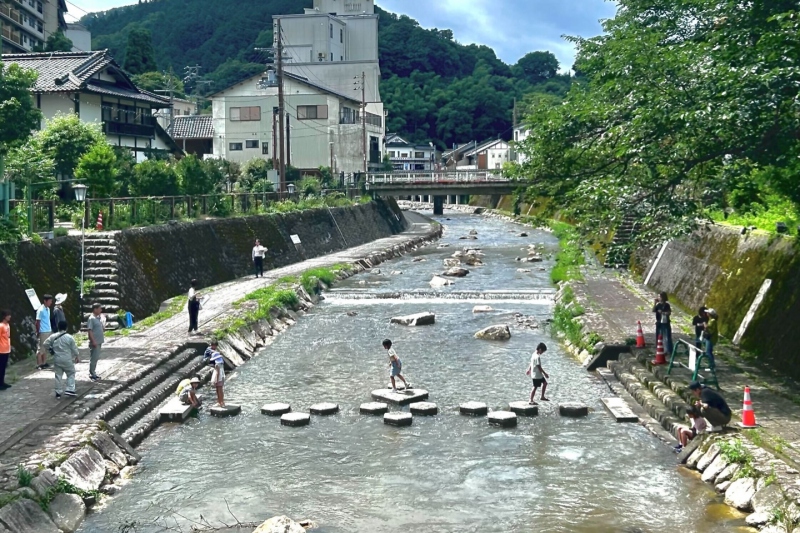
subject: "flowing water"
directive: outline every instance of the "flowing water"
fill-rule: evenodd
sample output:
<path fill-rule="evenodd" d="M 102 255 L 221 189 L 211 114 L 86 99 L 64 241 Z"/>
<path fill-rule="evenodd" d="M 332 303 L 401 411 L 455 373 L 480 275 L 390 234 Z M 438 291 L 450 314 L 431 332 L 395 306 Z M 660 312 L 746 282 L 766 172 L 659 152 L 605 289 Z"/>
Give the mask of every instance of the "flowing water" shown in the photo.
<path fill-rule="evenodd" d="M 603 409 L 600 399 L 611 395 L 602 381 L 565 355 L 544 326 L 553 309 L 548 275 L 558 242 L 548 233 L 531 232 L 530 238 L 518 237 L 519 226 L 456 214 L 445 220 L 447 248 L 430 247 L 416 254 L 428 260 L 414 263 L 411 256 L 379 266 L 383 273 L 355 276 L 327 294 L 325 301 L 236 374 L 227 385 L 226 400 L 244 405 L 241 417 L 218 420 L 203 414 L 183 425 L 162 427 L 141 448 L 143 466 L 131 482 L 83 525 L 81 532 L 117 532 L 123 523 L 137 522 L 136 533 L 166 531 L 152 522 L 159 518 L 186 530 L 201 515 L 210 522 L 261 521 L 278 513 L 316 521 L 320 533 L 369 532 L 711 532 L 728 531 L 742 524 L 740 516 L 720 515 L 713 503 L 719 500 L 704 483 L 677 468 L 674 453 L 637 424 L 616 424 Z M 358 406 L 371 400 L 370 391 L 388 384 L 388 361 L 380 341 L 391 337 L 404 365 L 404 372 L 415 386 L 429 390 L 441 413 L 432 418 L 415 417 L 412 428 L 385 427 L 380 417 L 360 416 Z M 542 364 L 552 377 L 548 391 L 553 403 L 541 406 L 538 418 L 520 419 L 517 429 L 490 428 L 485 419 L 459 416 L 458 403 L 471 400 L 486 402 L 492 409 L 504 409 L 509 401 L 527 399 L 531 384 L 524 373 L 533 347 L 543 340 L 549 347 Z M 289 402 L 297 412 L 319 401 L 339 402 L 342 412 L 329 418 L 314 417 L 309 428 L 286 428 L 258 411 L 262 403 Z M 443 271 L 442 260 L 464 246 L 483 248 L 485 264 L 447 288 L 432 292 L 427 283 L 433 274 Z M 390 317 L 424 311 L 436 312 L 435 326 L 408 328 L 388 324 Z M 513 337 L 509 342 L 475 341 L 473 333 L 491 324 L 510 323 Z M 584 401 L 594 410 L 587 419 L 559 418 L 556 403 L 566 401 Z M 546 259 L 543 263 L 521 264 L 513 259 L 528 254 L 520 248 L 541 242 Z M 530 330 L 517 325 L 516 313 L 534 317 L 543 326 Z M 472 314 L 475 304 L 492 305 L 494 314 Z M 478 241 L 458 240 L 472 228 L 478 231 Z"/>

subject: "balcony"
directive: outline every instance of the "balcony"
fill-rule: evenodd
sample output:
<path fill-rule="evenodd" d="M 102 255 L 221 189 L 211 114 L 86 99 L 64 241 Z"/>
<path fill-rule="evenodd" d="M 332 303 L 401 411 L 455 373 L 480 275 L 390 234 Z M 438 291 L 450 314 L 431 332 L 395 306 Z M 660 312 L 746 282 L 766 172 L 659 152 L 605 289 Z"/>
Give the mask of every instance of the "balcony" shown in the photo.
<path fill-rule="evenodd" d="M 4 4 L 0 4 L 0 14 L 1 14 L 10 20 L 18 24 L 22 24 L 22 19 L 20 14 L 17 10 L 11 9 L 8 5 Z"/>
<path fill-rule="evenodd" d="M 2 37 L 17 44 L 17 45 L 22 46 L 22 41 L 21 34 L 17 31 L 12 31 L 8 26 L 2 26 Z"/>
<path fill-rule="evenodd" d="M 153 138 L 155 135 L 155 126 L 148 124 L 136 124 L 108 121 L 104 121 L 104 133 L 107 135 L 120 135 L 138 137 L 144 137 Z"/>

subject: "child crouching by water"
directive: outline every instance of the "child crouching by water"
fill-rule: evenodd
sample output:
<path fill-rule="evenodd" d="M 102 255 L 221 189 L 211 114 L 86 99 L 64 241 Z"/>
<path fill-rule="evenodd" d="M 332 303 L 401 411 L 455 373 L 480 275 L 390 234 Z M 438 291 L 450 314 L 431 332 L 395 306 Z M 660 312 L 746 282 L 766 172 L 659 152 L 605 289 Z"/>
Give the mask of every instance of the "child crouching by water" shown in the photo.
<path fill-rule="evenodd" d="M 675 446 L 675 451 L 680 452 L 688 443 L 688 441 L 694 438 L 698 435 L 706 432 L 707 427 L 707 423 L 696 406 L 691 406 L 687 413 L 692 422 L 692 428 L 681 427 L 679 437 L 680 443 Z"/>
<path fill-rule="evenodd" d="M 401 373 L 402 369 L 402 363 L 396 352 L 392 347 L 392 340 L 387 339 L 382 342 L 383 346 L 388 352 L 390 367 L 390 376 L 392 388 L 392 392 L 396 393 L 397 391 L 395 379 L 397 376 L 402 381 L 405 387 L 405 390 L 409 390 L 411 386 L 406 380 Z"/>

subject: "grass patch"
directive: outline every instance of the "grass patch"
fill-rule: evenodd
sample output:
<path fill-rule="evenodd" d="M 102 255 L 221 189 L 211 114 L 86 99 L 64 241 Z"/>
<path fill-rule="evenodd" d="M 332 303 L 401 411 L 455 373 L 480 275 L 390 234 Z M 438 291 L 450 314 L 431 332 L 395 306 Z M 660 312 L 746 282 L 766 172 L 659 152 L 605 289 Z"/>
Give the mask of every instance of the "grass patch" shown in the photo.
<path fill-rule="evenodd" d="M 26 469 L 23 465 L 18 465 L 17 475 L 18 483 L 19 487 L 29 487 L 33 479 L 33 474 Z"/>
<path fill-rule="evenodd" d="M 559 240 L 559 244 L 560 250 L 556 257 L 556 263 L 551 273 L 551 281 L 556 284 L 560 282 L 572 280 L 582 280 L 583 278 L 580 268 L 585 262 L 584 250 L 580 239 L 580 235 L 577 229 L 573 226 L 562 222 L 550 221 L 549 224 L 554 234 Z"/>
<path fill-rule="evenodd" d="M 571 287 L 565 286 L 562 290 L 562 297 L 556 305 L 554 309 L 553 321 L 551 327 L 554 333 L 563 335 L 571 344 L 590 351 L 593 350 L 596 344 L 603 341 L 602 337 L 594 331 L 585 336 L 583 325 L 575 319 L 584 314 L 585 310 L 578 302 Z"/>
<path fill-rule="evenodd" d="M 187 303 L 188 297 L 186 296 L 178 296 L 173 299 L 165 310 L 161 311 L 142 320 L 135 324 L 131 329 L 138 330 L 154 326 L 154 325 L 170 318 L 174 316 L 183 310 Z"/>
<path fill-rule="evenodd" d="M 738 438 L 719 442 L 720 454 L 730 463 L 738 463 L 741 467 L 735 478 L 737 479 L 747 477 L 757 477 L 757 473 L 753 465 L 753 456 L 744 446 L 742 440 Z"/>

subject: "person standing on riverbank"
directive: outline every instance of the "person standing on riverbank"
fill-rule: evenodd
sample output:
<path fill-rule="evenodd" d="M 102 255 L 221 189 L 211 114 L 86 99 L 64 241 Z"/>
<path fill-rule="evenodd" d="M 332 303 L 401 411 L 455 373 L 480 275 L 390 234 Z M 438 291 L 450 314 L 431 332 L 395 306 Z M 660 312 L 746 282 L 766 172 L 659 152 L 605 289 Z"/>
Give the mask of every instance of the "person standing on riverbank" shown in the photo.
<path fill-rule="evenodd" d="M 689 386 L 690 392 L 699 400 L 694 405 L 700 410 L 700 414 L 712 425 L 710 431 L 715 432 L 722 431 L 723 427 L 729 424 L 731 420 L 732 414 L 731 410 L 722 396 L 714 390 L 702 385 L 698 382 L 692 382 Z"/>
<path fill-rule="evenodd" d="M 218 351 L 216 351 L 211 355 L 211 360 L 214 365 L 214 369 L 211 380 L 211 384 L 215 387 L 217 398 L 217 402 L 220 407 L 225 407 L 224 396 L 225 373 L 224 364 L 224 359 Z"/>
<path fill-rule="evenodd" d="M 78 347 L 73 337 L 67 333 L 67 321 L 61 321 L 58 326 L 58 333 L 49 337 L 45 343 L 45 347 L 54 355 L 55 389 L 55 395 L 56 399 L 60 399 L 63 392 L 66 396 L 75 397 L 76 393 L 75 375 L 76 373 L 75 364 L 80 362 Z M 67 378 L 66 388 L 62 390 L 62 384 L 63 374 L 66 374 Z"/>
<path fill-rule="evenodd" d="M 101 379 L 96 372 L 96 367 L 101 355 L 102 347 L 104 340 L 105 321 L 102 313 L 103 311 L 101 303 L 92 303 L 92 314 L 87 321 L 87 327 L 89 340 L 90 354 L 90 380 L 97 381 Z"/>
<path fill-rule="evenodd" d="M 718 325 L 717 321 L 718 317 L 717 312 L 713 309 L 709 309 L 707 313 L 707 317 L 703 338 L 705 342 L 705 354 L 708 359 L 710 368 L 715 368 L 714 347 L 717 343 L 719 338 Z"/>
<path fill-rule="evenodd" d="M 255 273 L 255 277 L 263 277 L 263 264 L 267 248 L 261 245 L 260 240 L 256 238 L 255 244 L 252 250 L 252 259 L 254 266 Z"/>
<path fill-rule="evenodd" d="M 655 301 L 653 309 L 656 319 L 656 340 L 660 334 L 664 347 L 667 354 L 671 354 L 673 349 L 671 323 L 670 319 L 671 315 L 671 307 L 668 301 L 668 296 L 666 292 L 661 292 L 659 296 Z"/>
<path fill-rule="evenodd" d="M 11 351 L 10 333 L 11 333 L 10 327 L 11 313 L 9 310 L 0 311 L 0 390 L 6 390 L 12 386 L 5 382 L 6 369 L 9 362 Z"/>
<path fill-rule="evenodd" d="M 187 304 L 189 316 L 189 326 L 188 333 L 190 334 L 194 331 L 198 331 L 198 321 L 200 306 L 199 293 L 196 292 L 197 280 L 192 278 L 190 285 L 190 288 L 188 294 Z"/>
<path fill-rule="evenodd" d="M 67 294 L 62 293 L 58 293 L 55 297 L 55 304 L 52 310 L 51 315 L 51 330 L 54 332 L 58 330 L 58 324 L 62 321 L 66 321 L 66 317 L 63 308 L 63 304 L 67 298 Z"/>
<path fill-rule="evenodd" d="M 51 367 L 47 362 L 47 352 L 44 345 L 45 341 L 50 337 L 53 331 L 51 324 L 51 312 L 50 308 L 54 298 L 48 294 L 43 295 L 43 302 L 37 311 L 35 324 L 38 342 L 37 353 L 37 367 L 40 371 Z"/>
<path fill-rule="evenodd" d="M 387 339 L 382 342 L 383 347 L 387 350 L 389 358 L 390 372 L 390 377 L 393 393 L 397 393 L 396 382 L 396 378 L 399 378 L 403 383 L 406 391 L 412 388 L 410 385 L 402 374 L 402 363 L 398 355 L 394 349 L 392 341 Z"/>
<path fill-rule="evenodd" d="M 551 401 L 545 396 L 547 385 L 547 379 L 549 379 L 549 374 L 543 368 L 541 362 L 541 356 L 546 352 L 547 348 L 544 343 L 539 343 L 535 351 L 532 355 L 530 364 L 526 373 L 532 378 L 533 387 L 530 394 L 530 399 L 529 403 L 532 405 L 538 405 L 535 401 L 535 395 L 538 388 L 542 387 L 541 395 L 540 397 L 541 401 Z"/>
<path fill-rule="evenodd" d="M 692 325 L 695 330 L 695 346 L 700 350 L 704 350 L 705 346 L 704 339 L 704 333 L 706 324 L 708 320 L 707 308 L 703 306 L 699 308 L 698 313 L 692 320 Z"/>

